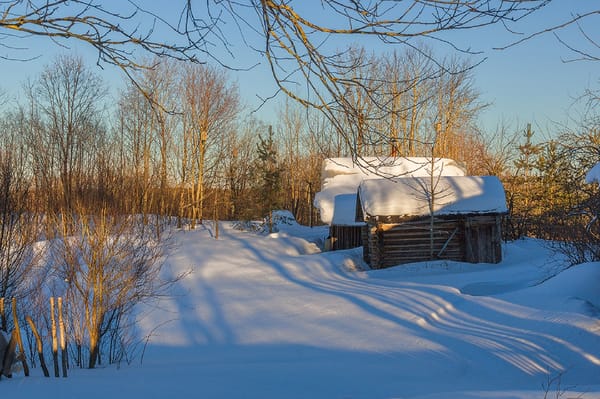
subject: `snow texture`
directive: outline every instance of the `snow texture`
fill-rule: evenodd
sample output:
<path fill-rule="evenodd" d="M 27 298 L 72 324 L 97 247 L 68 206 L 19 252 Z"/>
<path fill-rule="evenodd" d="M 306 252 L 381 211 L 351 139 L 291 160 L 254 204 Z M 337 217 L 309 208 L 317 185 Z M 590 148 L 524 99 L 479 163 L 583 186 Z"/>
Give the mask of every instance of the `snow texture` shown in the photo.
<path fill-rule="evenodd" d="M 330 158 L 324 160 L 322 170 L 322 184 L 321 191 L 315 195 L 314 206 L 319 209 L 321 219 L 325 224 L 348 225 L 361 225 L 364 223 L 355 221 L 356 201 L 356 195 L 358 187 L 363 180 L 370 179 L 393 178 L 403 176 L 429 176 L 431 169 L 431 158 L 421 157 L 403 157 L 399 158 L 383 157 L 368 157 L 355 160 L 351 158 Z M 436 158 L 434 164 L 434 175 L 457 176 L 465 176 L 465 171 L 456 161 L 445 158 Z"/>
<path fill-rule="evenodd" d="M 433 191 L 431 179 L 427 177 L 405 177 L 394 179 L 378 179 L 366 180 L 361 183 L 358 190 L 364 216 L 426 216 L 430 214 L 429 205 L 432 191 L 434 195 L 433 206 L 434 215 L 502 213 L 507 212 L 504 189 L 499 179 L 494 176 L 441 176 L 433 178 Z"/>
<path fill-rule="evenodd" d="M 327 235 L 327 227 L 310 228 L 293 223 L 280 225 L 277 234 L 266 235 L 232 229 L 231 224 L 221 222 L 219 239 L 215 241 L 211 223 L 207 221 L 195 231 L 176 231 L 173 237 L 177 245 L 168 252 L 168 272 L 176 274 L 193 269 L 157 307 L 140 309 L 136 334 L 142 349 L 147 340 L 142 364 L 139 356 L 131 364 L 105 365 L 95 370 L 72 369 L 68 378 L 44 378 L 39 367 L 32 369 L 30 378 L 16 372 L 13 378 L 0 381 L 1 397 L 58 399 L 155 398 L 266 398 L 439 399 L 446 398 L 538 399 L 546 397 L 600 399 L 600 263 L 589 263 L 564 269 L 563 259 L 550 250 L 547 242 L 529 239 L 503 245 L 503 261 L 498 264 L 473 264 L 449 261 L 420 262 L 381 270 L 365 270 L 360 249 L 323 252 L 314 243 Z M 554 377 L 560 377 L 560 396 L 556 380 L 545 388 Z"/>
<path fill-rule="evenodd" d="M 590 184 L 592 183 L 596 183 L 600 184 L 600 163 L 598 163 L 586 174 L 585 181 Z"/>

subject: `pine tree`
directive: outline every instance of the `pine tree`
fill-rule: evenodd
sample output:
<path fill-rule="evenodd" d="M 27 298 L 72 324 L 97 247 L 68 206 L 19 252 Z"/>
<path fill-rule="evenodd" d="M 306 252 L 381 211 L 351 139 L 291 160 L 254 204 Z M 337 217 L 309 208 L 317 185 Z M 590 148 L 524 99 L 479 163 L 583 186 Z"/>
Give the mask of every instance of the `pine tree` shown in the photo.
<path fill-rule="evenodd" d="M 539 144 L 532 144 L 533 132 L 529 123 L 524 133 L 525 140 L 524 144 L 518 146 L 518 157 L 514 163 L 516 169 L 514 176 L 510 179 L 510 183 L 507 188 L 509 199 L 509 209 L 511 214 L 509 222 L 510 235 L 514 238 L 526 235 L 530 232 L 531 219 L 533 215 L 535 206 L 534 200 L 539 199 L 539 193 L 537 192 L 539 177 L 536 171 L 536 165 L 539 154 L 542 148 Z"/>
<path fill-rule="evenodd" d="M 581 184 L 582 179 L 573 176 L 572 172 L 573 166 L 569 157 L 559 143 L 555 140 L 551 140 L 544 144 L 540 153 L 537 158 L 536 167 L 540 174 L 540 196 L 543 200 L 542 208 L 541 212 L 555 212 L 570 209 L 579 202 L 578 194 L 580 189 L 577 186 Z"/>
<path fill-rule="evenodd" d="M 259 135 L 260 142 L 257 144 L 258 158 L 258 169 L 261 179 L 262 203 L 262 208 L 263 214 L 267 214 L 269 229 L 269 233 L 273 233 L 273 228 L 272 211 L 279 206 L 280 199 L 281 183 L 280 176 L 282 171 L 278 161 L 278 155 L 275 141 L 273 135 L 272 127 L 269 125 L 269 133 L 266 139 Z"/>
<path fill-rule="evenodd" d="M 524 133 L 525 139 L 525 143 L 518 147 L 519 151 L 519 158 L 515 162 L 515 166 L 522 174 L 526 180 L 532 176 L 533 170 L 535 167 L 536 156 L 540 153 L 541 149 L 540 145 L 533 144 L 531 140 L 534 133 L 531 129 L 531 124 L 527 124 L 527 127 Z"/>

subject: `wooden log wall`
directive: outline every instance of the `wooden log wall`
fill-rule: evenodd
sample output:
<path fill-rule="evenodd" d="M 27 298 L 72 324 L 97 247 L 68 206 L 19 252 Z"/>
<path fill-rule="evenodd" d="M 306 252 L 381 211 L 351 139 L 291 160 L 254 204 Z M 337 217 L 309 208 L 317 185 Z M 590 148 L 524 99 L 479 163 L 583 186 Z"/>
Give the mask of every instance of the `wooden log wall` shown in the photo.
<path fill-rule="evenodd" d="M 386 224 L 382 223 L 370 223 L 367 230 L 368 238 L 364 244 L 369 246 L 364 252 L 372 268 L 383 268 L 405 263 L 416 262 L 434 259 L 441 259 L 461 261 L 498 263 L 501 259 L 501 239 L 499 217 L 492 215 L 487 217 L 481 216 L 470 218 L 459 217 L 439 219 L 435 219 L 433 242 L 433 257 L 432 255 L 430 237 L 430 219 L 426 218 L 399 223 Z"/>

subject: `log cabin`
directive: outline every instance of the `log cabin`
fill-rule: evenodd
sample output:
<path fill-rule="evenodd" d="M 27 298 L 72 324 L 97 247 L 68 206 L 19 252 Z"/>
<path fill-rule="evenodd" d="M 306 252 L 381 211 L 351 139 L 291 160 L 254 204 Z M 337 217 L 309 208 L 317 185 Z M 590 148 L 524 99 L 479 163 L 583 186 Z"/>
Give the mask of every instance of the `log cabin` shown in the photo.
<path fill-rule="evenodd" d="M 493 176 L 437 176 L 433 177 L 405 177 L 394 179 L 381 179 L 365 180 L 358 186 L 356 206 L 356 220 L 364 222 L 362 230 L 363 252 L 364 259 L 371 267 L 376 269 L 414 262 L 443 259 L 476 263 L 497 263 L 501 261 L 502 218 L 507 212 L 504 188 L 498 178 Z"/>
<path fill-rule="evenodd" d="M 329 236 L 327 248 L 332 250 L 353 248 L 362 246 L 363 229 L 366 225 L 365 221 L 355 219 L 356 201 L 356 194 L 358 187 L 363 180 L 374 179 L 386 179 L 404 176 L 427 176 L 431 174 L 432 164 L 434 175 L 465 176 L 465 170 L 458 162 L 447 158 L 437 158 L 431 163 L 431 158 L 421 157 L 365 157 L 360 159 L 344 158 L 328 158 L 323 161 L 321 177 L 321 191 L 316 194 L 314 204 L 318 210 L 323 223 L 329 225 Z"/>

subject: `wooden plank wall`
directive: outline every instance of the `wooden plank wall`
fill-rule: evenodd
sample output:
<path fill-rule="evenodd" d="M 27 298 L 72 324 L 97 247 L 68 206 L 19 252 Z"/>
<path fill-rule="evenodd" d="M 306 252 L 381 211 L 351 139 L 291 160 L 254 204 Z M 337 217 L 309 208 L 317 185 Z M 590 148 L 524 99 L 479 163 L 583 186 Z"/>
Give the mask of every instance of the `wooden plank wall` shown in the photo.
<path fill-rule="evenodd" d="M 354 248 L 358 247 L 362 245 L 362 235 L 361 230 L 362 226 L 351 226 L 331 225 L 330 228 L 330 236 L 333 242 L 332 247 L 333 250 L 347 249 Z"/>
<path fill-rule="evenodd" d="M 476 263 L 498 263 L 502 260 L 501 243 L 502 239 L 501 228 L 501 217 L 497 215 L 481 216 L 470 217 L 465 220 L 465 252 L 467 262 Z"/>
<path fill-rule="evenodd" d="M 361 238 L 363 250 L 363 260 L 368 264 L 370 264 L 370 254 L 369 235 L 369 227 L 370 226 L 366 225 L 361 227 Z"/>

